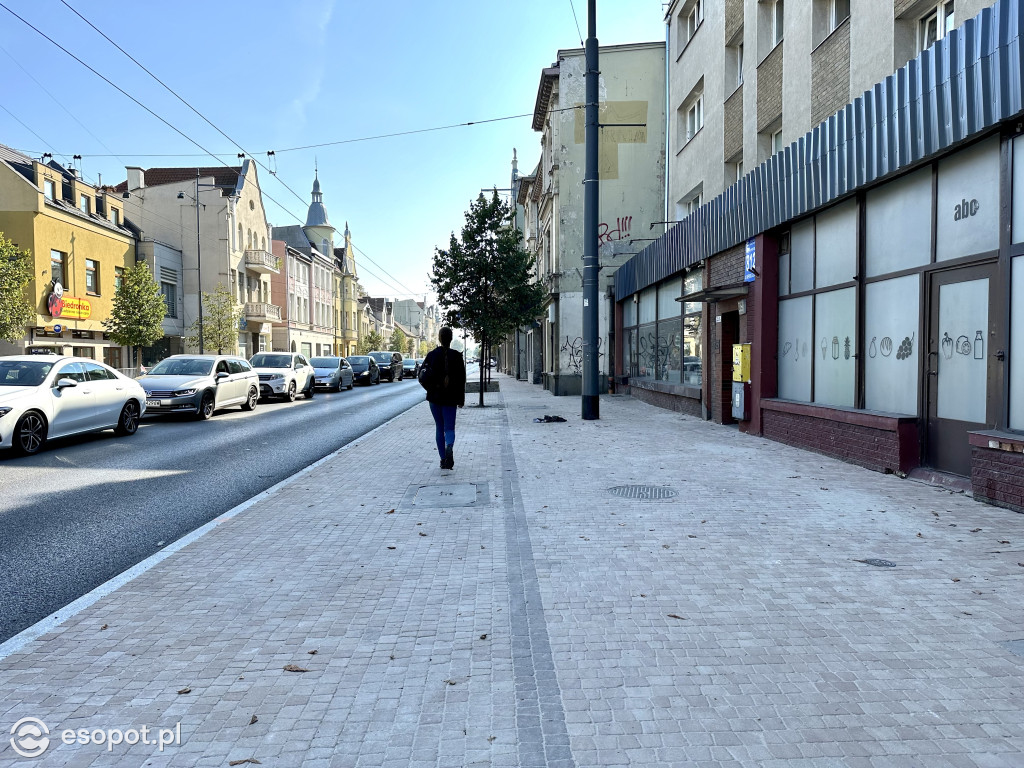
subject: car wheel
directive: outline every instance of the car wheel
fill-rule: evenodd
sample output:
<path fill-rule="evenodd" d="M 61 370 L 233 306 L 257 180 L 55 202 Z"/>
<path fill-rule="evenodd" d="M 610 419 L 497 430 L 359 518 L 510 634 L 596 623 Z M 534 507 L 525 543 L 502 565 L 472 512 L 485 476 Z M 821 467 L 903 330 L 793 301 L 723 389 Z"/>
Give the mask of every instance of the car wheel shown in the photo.
<path fill-rule="evenodd" d="M 215 409 L 215 399 L 213 393 L 208 392 L 203 395 L 199 409 L 197 413 L 197 418 L 200 420 L 207 420 L 213 416 Z"/>
<path fill-rule="evenodd" d="M 306 399 L 313 399 L 314 395 L 315 387 L 315 382 L 311 379 L 308 387 L 304 394 Z"/>
<path fill-rule="evenodd" d="M 338 382 L 332 389 L 335 392 L 339 392 L 344 388 L 342 383 L 340 379 Z"/>
<path fill-rule="evenodd" d="M 13 447 L 18 454 L 25 455 L 33 455 L 39 452 L 46 442 L 47 426 L 45 418 L 42 414 L 36 411 L 29 411 L 21 416 L 15 427 L 13 435 Z"/>
<path fill-rule="evenodd" d="M 347 387 L 347 390 L 351 391 L 354 387 L 354 379 L 349 383 Z"/>
<path fill-rule="evenodd" d="M 117 426 L 115 428 L 115 433 L 120 436 L 126 436 L 134 434 L 138 430 L 139 423 L 140 409 L 138 403 L 134 400 L 129 400 L 122 408 Z"/>
<path fill-rule="evenodd" d="M 289 384 L 285 399 L 290 402 L 294 402 L 296 398 L 296 385 L 294 381 L 289 383 Z"/>
<path fill-rule="evenodd" d="M 246 400 L 242 405 L 242 411 L 251 411 L 255 409 L 259 398 L 259 393 L 257 388 L 253 387 L 249 390 Z"/>

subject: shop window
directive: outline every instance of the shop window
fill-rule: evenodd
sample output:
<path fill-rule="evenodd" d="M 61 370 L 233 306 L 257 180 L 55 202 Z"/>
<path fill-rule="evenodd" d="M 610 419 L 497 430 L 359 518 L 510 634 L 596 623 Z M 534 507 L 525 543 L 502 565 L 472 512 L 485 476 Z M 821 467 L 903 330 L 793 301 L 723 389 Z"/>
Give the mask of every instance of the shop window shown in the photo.
<path fill-rule="evenodd" d="M 678 299 L 681 294 L 682 282 L 679 278 L 662 283 L 658 288 L 657 360 L 657 378 L 662 381 L 673 383 L 682 383 L 682 332 L 681 309 Z"/>
<path fill-rule="evenodd" d="M 999 137 L 991 137 L 942 161 L 938 164 L 936 251 L 936 261 L 942 261 L 992 251 L 998 248 L 999 228 Z"/>
<path fill-rule="evenodd" d="M 1024 242 L 1024 135 L 1014 138 L 1012 145 L 1013 150 L 1012 191 L 1012 243 L 1019 243 Z"/>
<path fill-rule="evenodd" d="M 780 295 L 785 295 L 807 291 L 812 289 L 814 285 L 814 221 L 812 217 L 794 225 L 791 231 L 790 246 L 790 253 L 780 259 Z M 785 266 L 785 275 L 782 273 Z"/>
<path fill-rule="evenodd" d="M 99 294 L 99 276 L 98 278 L 99 267 L 97 261 L 89 259 L 85 259 L 86 281 L 86 292 L 95 295 Z"/>
<path fill-rule="evenodd" d="M 865 287 L 865 407 L 869 410 L 911 415 L 918 415 L 920 340 L 918 331 L 920 308 L 920 275 L 910 275 L 900 278 L 870 283 Z"/>
<path fill-rule="evenodd" d="M 856 201 L 851 201 L 833 207 L 815 217 L 815 286 L 819 288 L 841 284 L 854 280 L 857 272 L 857 238 L 858 210 Z"/>
<path fill-rule="evenodd" d="M 800 297 L 779 302 L 778 392 L 780 398 L 804 402 L 811 402 L 813 340 L 812 335 L 812 322 L 813 296 Z"/>
<path fill-rule="evenodd" d="M 984 330 L 988 325 L 989 303 L 989 280 L 985 278 L 939 286 L 939 331 L 943 334 L 937 359 L 939 379 L 936 413 L 939 418 L 983 424 L 986 420 L 986 406 L 987 372 Z M 942 346 L 949 338 L 948 347 Z"/>
<path fill-rule="evenodd" d="M 926 265 L 931 261 L 932 203 L 932 172 L 929 167 L 878 187 L 866 194 L 866 273 L 869 277 Z"/>
<path fill-rule="evenodd" d="M 1010 335 L 1010 393 L 1009 424 L 1012 429 L 1024 431 L 1024 256 L 1017 256 L 1012 260 L 1011 297 L 1012 313 Z"/>
<path fill-rule="evenodd" d="M 701 302 L 683 302 L 682 338 L 683 370 L 683 383 L 697 387 L 702 386 L 702 312 L 703 306 Z M 689 271 L 684 280 L 683 295 L 693 295 L 703 289 L 703 270 L 697 269 Z"/>
<path fill-rule="evenodd" d="M 847 407 L 854 407 L 856 351 L 856 288 L 820 293 L 815 296 L 815 344 L 810 354 L 814 357 L 814 402 L 825 405 Z"/>
<path fill-rule="evenodd" d="M 644 379 L 654 378 L 657 364 L 656 301 L 656 289 L 652 287 L 645 290 L 641 293 L 638 311 L 638 324 L 636 345 L 637 369 L 636 377 Z"/>
<path fill-rule="evenodd" d="M 634 327 L 637 323 L 638 297 L 635 295 L 623 303 L 623 318 L 622 322 L 624 327 Z"/>

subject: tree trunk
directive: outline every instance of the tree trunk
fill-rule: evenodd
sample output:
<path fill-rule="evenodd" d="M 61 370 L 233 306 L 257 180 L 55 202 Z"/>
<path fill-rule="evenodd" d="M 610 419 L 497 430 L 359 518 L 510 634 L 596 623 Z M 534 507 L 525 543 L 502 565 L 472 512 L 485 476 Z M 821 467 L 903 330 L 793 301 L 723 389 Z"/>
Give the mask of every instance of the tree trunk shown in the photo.
<path fill-rule="evenodd" d="M 481 351 L 479 378 L 480 387 L 479 390 L 479 406 L 484 407 L 484 389 L 485 385 L 484 376 L 484 372 L 485 368 L 482 354 L 485 347 L 485 340 L 481 339 L 480 345 Z"/>

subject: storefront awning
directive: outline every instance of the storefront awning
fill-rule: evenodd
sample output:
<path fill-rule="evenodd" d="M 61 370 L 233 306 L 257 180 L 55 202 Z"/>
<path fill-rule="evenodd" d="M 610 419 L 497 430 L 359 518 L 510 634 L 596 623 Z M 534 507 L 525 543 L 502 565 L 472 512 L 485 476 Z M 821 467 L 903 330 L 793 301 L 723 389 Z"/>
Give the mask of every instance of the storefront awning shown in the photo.
<path fill-rule="evenodd" d="M 722 301 L 742 297 L 748 295 L 749 289 L 749 283 L 739 283 L 734 285 L 710 287 L 675 299 L 676 301 L 685 302 L 702 302 L 706 303 Z"/>

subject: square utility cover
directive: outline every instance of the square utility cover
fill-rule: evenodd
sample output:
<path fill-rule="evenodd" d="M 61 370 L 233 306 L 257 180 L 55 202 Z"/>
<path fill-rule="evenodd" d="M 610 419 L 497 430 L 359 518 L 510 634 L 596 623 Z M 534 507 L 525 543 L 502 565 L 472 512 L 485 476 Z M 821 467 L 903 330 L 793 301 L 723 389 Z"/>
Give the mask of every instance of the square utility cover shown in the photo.
<path fill-rule="evenodd" d="M 403 507 L 428 508 L 441 508 L 474 506 L 486 500 L 486 484 L 470 484 L 444 484 L 412 486 L 406 493 L 402 503 Z"/>

